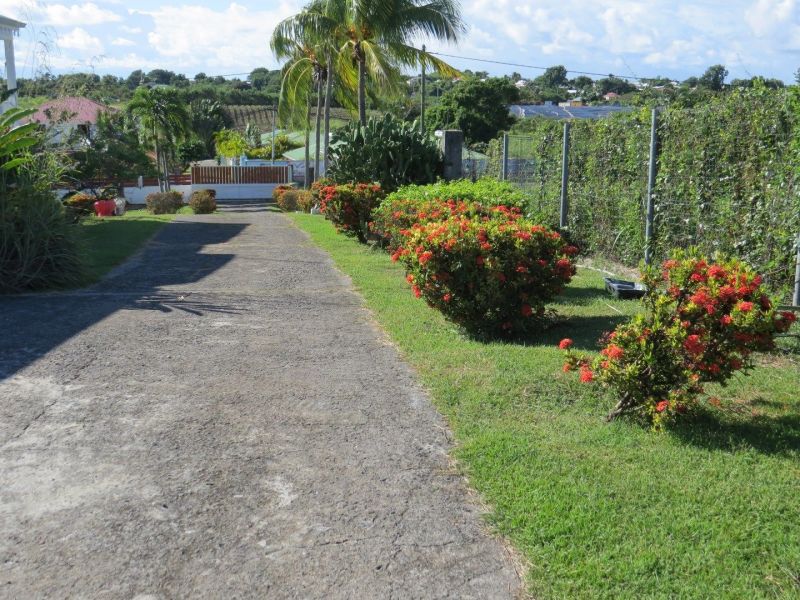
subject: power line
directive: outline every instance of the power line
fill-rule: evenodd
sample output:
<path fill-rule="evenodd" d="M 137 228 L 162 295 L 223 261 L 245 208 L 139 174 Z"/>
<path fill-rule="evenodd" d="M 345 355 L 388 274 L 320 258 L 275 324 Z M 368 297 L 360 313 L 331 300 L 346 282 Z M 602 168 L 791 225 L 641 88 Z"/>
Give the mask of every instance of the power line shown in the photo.
<path fill-rule="evenodd" d="M 433 52 L 429 51 L 429 53 L 439 56 L 464 60 L 524 68 L 534 69 L 546 71 L 549 67 L 538 66 L 501 61 L 454 55 L 438 52 Z M 606 73 L 589 72 L 573 70 L 567 70 L 568 73 L 606 77 L 611 75 Z M 641 81 L 656 78 L 651 78 L 631 76 L 623 76 L 613 75 L 622 79 L 633 79 Z"/>

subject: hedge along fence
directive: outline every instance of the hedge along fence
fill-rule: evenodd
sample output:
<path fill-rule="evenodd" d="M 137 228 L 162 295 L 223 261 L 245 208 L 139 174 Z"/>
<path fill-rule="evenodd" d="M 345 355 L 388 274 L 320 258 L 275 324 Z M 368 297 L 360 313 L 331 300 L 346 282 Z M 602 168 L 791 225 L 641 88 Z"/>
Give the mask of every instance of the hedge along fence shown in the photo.
<path fill-rule="evenodd" d="M 800 91 L 755 89 L 730 92 L 694 109 L 666 108 L 659 115 L 659 149 L 655 199 L 656 213 L 654 255 L 657 260 L 666 257 L 672 248 L 696 245 L 706 254 L 718 251 L 741 257 L 765 275 L 772 289 L 788 298 L 794 275 L 794 243 L 800 227 Z M 643 258 L 650 132 L 650 108 L 593 121 L 574 121 L 571 129 L 568 225 L 574 241 L 589 251 L 605 255 L 634 266 Z M 531 194 L 530 211 L 549 224 L 558 224 L 563 122 L 545 119 L 528 119 L 516 126 L 510 142 L 511 177 Z M 514 160 L 524 164 L 515 178 Z M 517 133 L 526 135 L 526 140 L 515 139 Z"/>

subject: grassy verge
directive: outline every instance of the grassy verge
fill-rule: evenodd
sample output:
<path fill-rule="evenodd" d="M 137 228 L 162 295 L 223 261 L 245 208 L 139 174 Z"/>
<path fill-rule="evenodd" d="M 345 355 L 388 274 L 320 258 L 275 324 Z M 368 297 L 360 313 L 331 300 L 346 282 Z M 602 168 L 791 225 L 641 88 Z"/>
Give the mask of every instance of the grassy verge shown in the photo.
<path fill-rule="evenodd" d="M 126 211 L 125 216 L 109 218 L 86 217 L 77 225 L 86 271 L 86 285 L 96 282 L 110 270 L 124 261 L 164 225 L 174 219 L 175 215 L 154 215 L 144 210 Z M 191 211 L 185 207 L 181 212 Z"/>
<path fill-rule="evenodd" d="M 573 337 L 577 347 L 594 350 L 598 335 L 637 310 L 637 304 L 609 299 L 603 291 L 601 275 L 584 269 L 555 307 L 567 320 L 543 335 L 540 342 L 529 345 L 473 342 L 409 292 L 402 270 L 384 255 L 336 234 L 328 222 L 312 215 L 288 214 L 354 281 L 369 306 L 431 391 L 437 407 L 448 418 L 458 443 L 455 453 L 471 482 L 492 507 L 491 522 L 529 559 L 529 591 L 541 598 L 751 598 L 798 597 L 800 593 L 800 459 L 800 365 L 795 356 L 765 358 L 750 378 L 739 378 L 726 388 L 713 391 L 722 399 L 722 409 L 709 409 L 663 434 L 652 433 L 626 421 L 607 424 L 602 419 L 614 400 L 561 371 L 561 354 L 554 345 L 563 337 Z"/>

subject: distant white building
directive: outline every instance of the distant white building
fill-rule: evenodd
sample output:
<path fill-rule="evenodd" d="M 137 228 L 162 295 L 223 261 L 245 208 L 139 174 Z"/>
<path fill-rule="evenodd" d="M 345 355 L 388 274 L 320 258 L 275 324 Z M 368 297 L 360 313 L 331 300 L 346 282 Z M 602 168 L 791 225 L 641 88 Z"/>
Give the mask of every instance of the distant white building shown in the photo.
<path fill-rule="evenodd" d="M 17 84 L 16 76 L 14 49 L 14 45 L 13 41 L 19 30 L 25 27 L 25 23 L 8 18 L 0 15 L 0 36 L 3 40 L 4 44 L 5 70 L 8 90 L 16 90 Z M 0 105 L 0 113 L 4 112 L 10 108 L 17 105 L 17 93 L 15 91 L 7 100 Z"/>

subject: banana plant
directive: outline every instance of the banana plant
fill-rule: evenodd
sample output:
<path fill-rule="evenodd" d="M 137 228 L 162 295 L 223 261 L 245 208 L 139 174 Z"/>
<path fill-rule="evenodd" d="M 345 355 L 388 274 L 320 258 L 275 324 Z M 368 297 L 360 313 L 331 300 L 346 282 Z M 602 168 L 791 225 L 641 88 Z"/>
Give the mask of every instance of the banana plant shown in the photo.
<path fill-rule="evenodd" d="M 38 139 L 35 134 L 38 124 L 34 122 L 20 124 L 24 119 L 36 112 L 35 109 L 29 109 L 11 108 L 0 115 L 0 170 L 6 172 L 24 163 L 29 158 L 20 153 L 36 144 Z"/>

